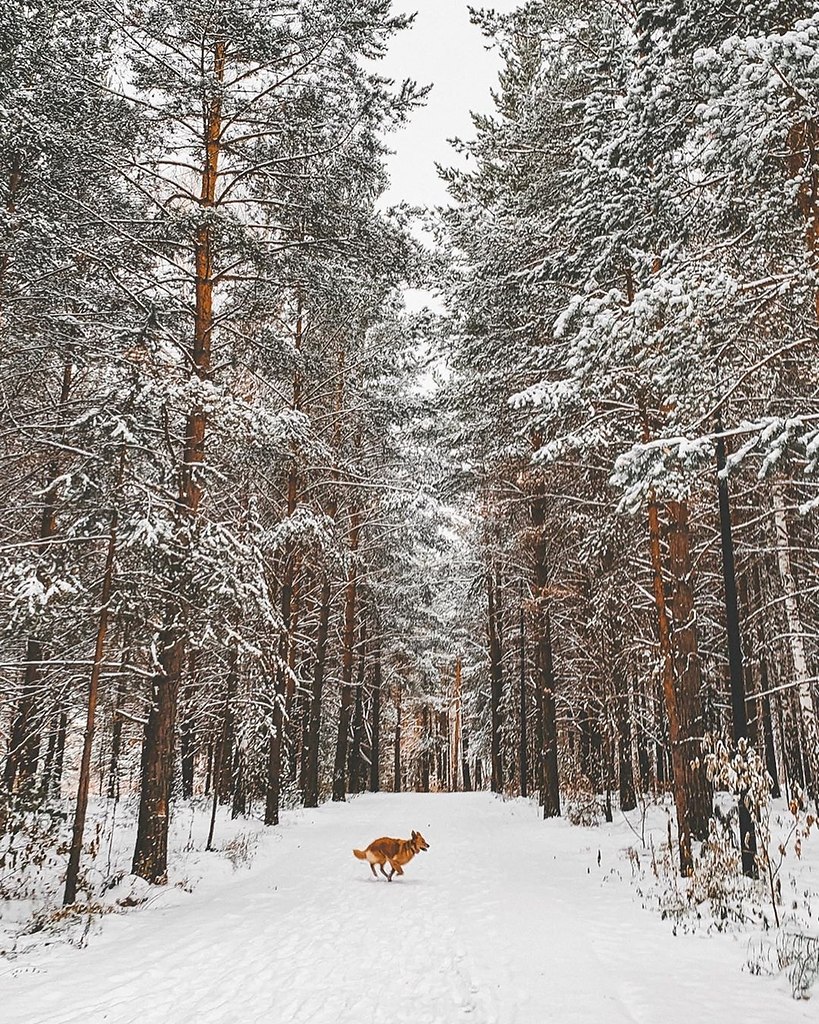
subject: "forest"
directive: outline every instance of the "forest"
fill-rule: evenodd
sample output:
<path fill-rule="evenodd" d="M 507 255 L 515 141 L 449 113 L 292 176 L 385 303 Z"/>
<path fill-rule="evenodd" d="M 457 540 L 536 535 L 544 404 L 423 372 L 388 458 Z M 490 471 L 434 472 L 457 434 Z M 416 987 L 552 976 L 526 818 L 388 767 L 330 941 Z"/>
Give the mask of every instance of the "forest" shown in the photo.
<path fill-rule="evenodd" d="M 485 792 L 532 801 L 541 817 L 587 826 L 668 805 L 667 853 L 678 884 L 715 871 L 714 848 L 772 904 L 777 925 L 784 908 L 770 808 L 789 808 L 789 841 L 809 844 L 819 803 L 819 12 L 811 0 L 526 0 L 515 12 L 471 11 L 501 65 L 492 114 L 473 114 L 473 136 L 455 141 L 445 208 L 384 204 L 391 139 L 428 100 L 428 84 L 392 80 L 380 67 L 391 41 L 414 23 L 384 0 L 10 0 L 0 8 L 0 902 L 37 899 L 40 916 L 91 907 L 112 882 L 98 866 L 109 825 L 127 836 L 129 873 L 157 887 L 173 880 L 172 819 L 193 806 L 207 825 L 199 845 L 217 851 L 230 821 L 257 820 L 274 831 L 285 814 L 370 793 Z M 420 312 L 404 303 L 407 287 L 432 297 Z M 725 824 L 714 795 L 734 801 Z"/>

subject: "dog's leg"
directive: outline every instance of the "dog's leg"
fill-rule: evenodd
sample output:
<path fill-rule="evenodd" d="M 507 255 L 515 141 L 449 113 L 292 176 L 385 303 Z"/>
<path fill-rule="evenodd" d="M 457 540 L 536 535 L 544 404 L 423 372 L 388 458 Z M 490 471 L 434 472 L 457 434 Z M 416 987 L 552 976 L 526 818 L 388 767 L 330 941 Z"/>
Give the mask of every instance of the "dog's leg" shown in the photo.
<path fill-rule="evenodd" d="M 371 862 L 370 865 L 373 876 L 377 879 L 377 874 L 375 866 L 375 864 Z"/>
<path fill-rule="evenodd" d="M 388 875 L 384 868 L 384 864 L 383 861 L 380 865 L 380 868 L 381 872 L 384 876 L 389 882 L 391 879 L 391 875 Z"/>

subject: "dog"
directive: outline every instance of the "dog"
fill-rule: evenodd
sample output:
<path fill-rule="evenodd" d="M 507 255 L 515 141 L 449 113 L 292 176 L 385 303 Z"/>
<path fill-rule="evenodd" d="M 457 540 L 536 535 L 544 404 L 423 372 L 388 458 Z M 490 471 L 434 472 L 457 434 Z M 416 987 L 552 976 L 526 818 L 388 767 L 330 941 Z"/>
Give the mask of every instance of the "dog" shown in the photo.
<path fill-rule="evenodd" d="M 428 850 L 430 846 L 419 832 L 412 831 L 411 839 L 404 840 L 387 837 L 383 837 L 374 841 L 364 850 L 353 849 L 354 856 L 361 860 L 368 860 L 373 876 L 377 878 L 376 865 L 380 866 L 381 873 L 390 881 L 395 874 L 404 875 L 403 865 L 407 864 L 416 854 Z M 391 871 L 388 875 L 384 868 L 386 861 L 390 864 Z"/>

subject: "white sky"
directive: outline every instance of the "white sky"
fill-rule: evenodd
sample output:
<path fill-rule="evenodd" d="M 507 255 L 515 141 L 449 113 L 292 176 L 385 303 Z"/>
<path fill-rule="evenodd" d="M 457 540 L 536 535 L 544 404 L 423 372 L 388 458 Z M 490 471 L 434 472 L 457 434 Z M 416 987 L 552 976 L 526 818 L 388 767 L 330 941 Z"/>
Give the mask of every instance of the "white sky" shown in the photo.
<path fill-rule="evenodd" d="M 497 85 L 498 61 L 495 52 L 485 50 L 486 41 L 478 28 L 470 23 L 467 0 L 393 0 L 393 10 L 402 13 L 418 13 L 413 27 L 395 37 L 388 57 L 380 65 L 380 71 L 398 81 L 411 78 L 422 84 L 434 83 L 426 107 L 416 112 L 407 128 L 388 137 L 388 145 L 397 152 L 388 162 L 392 185 L 383 200 L 389 205 L 403 200 L 415 205 L 441 205 L 447 203 L 447 193 L 436 172 L 435 161 L 446 166 L 457 163 L 456 155 L 446 140 L 453 137 L 470 138 L 474 134 L 469 111 L 488 112 L 492 109 L 490 90 Z M 519 5 L 519 0 L 488 0 L 484 5 L 500 12 L 510 11 Z M 482 7 L 481 0 L 471 0 L 473 6 Z"/>

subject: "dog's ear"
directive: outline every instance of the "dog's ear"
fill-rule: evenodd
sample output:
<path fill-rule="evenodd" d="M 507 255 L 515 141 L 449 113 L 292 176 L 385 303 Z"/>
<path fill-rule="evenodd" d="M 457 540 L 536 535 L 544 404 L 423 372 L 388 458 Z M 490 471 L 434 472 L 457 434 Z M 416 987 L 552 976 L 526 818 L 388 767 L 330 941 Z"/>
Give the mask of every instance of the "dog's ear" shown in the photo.
<path fill-rule="evenodd" d="M 413 829 L 411 836 L 412 839 L 415 840 L 417 836 L 417 834 Z"/>

